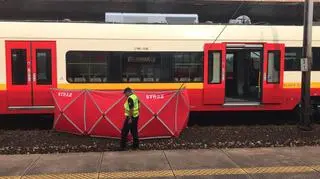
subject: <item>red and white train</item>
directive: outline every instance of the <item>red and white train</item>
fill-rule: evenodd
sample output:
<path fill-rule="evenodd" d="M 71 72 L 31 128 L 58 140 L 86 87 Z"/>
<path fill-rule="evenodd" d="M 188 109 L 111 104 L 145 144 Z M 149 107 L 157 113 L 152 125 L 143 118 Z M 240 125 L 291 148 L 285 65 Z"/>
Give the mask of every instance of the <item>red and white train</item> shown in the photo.
<path fill-rule="evenodd" d="M 35 113 L 53 113 L 54 104 L 50 92 L 50 88 L 78 89 L 121 90 L 128 86 L 136 90 L 167 90 L 178 89 L 183 84 L 188 91 L 191 105 L 191 111 L 217 111 L 292 110 L 299 104 L 301 80 L 300 63 L 303 32 L 302 26 L 241 25 L 228 25 L 223 32 L 224 25 L 203 24 L 187 25 L 124 24 L 45 22 L 0 22 L 0 114 Z M 320 95 L 320 27 L 314 25 L 312 38 L 313 52 L 313 68 L 311 74 L 311 97 L 313 102 L 316 106 Z"/>

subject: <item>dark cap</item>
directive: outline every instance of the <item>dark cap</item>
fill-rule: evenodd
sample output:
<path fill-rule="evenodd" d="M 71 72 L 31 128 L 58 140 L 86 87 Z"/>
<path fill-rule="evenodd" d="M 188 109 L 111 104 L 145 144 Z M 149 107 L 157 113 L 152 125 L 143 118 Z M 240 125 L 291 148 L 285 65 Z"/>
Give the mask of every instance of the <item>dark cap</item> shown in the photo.
<path fill-rule="evenodd" d="M 132 92 L 131 88 L 128 87 L 124 89 L 123 93 L 127 93 L 127 92 L 131 93 Z"/>

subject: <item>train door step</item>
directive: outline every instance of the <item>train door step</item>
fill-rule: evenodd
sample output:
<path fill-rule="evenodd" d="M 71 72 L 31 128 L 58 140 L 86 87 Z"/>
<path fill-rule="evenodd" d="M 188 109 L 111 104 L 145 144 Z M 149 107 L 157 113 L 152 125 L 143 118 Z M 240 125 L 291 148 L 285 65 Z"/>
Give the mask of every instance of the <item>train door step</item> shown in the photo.
<path fill-rule="evenodd" d="M 224 106 L 258 106 L 262 104 L 259 101 L 252 99 L 251 100 L 247 99 L 235 98 L 231 98 L 227 97 L 226 99 L 225 97 L 225 101 Z"/>
<path fill-rule="evenodd" d="M 8 109 L 11 110 L 45 110 L 54 109 L 54 106 L 9 106 Z"/>
<path fill-rule="evenodd" d="M 259 102 L 227 102 L 222 105 L 224 106 L 259 106 L 262 104 Z"/>

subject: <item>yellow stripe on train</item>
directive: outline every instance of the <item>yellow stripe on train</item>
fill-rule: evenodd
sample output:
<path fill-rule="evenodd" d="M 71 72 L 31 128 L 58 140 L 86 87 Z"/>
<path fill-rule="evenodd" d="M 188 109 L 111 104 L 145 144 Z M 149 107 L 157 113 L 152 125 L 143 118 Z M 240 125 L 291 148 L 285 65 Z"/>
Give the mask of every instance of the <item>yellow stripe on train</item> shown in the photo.
<path fill-rule="evenodd" d="M 6 90 L 6 84 L 0 84 L 0 90 Z"/>
<path fill-rule="evenodd" d="M 158 90 L 165 89 L 179 89 L 183 83 L 148 83 L 150 84 L 142 83 L 115 83 L 103 84 L 99 83 L 81 84 L 77 83 L 79 84 L 58 84 L 57 88 L 66 89 L 90 89 L 111 90 L 121 90 L 128 86 L 134 89 L 139 90 L 145 89 L 150 90 L 154 89 L 155 90 L 160 89 Z M 188 89 L 203 89 L 203 83 L 185 83 L 184 86 Z M 284 83 L 283 88 L 299 88 L 301 87 L 301 83 L 297 82 L 288 82 Z M 311 84 L 311 88 L 320 88 L 320 82 L 312 82 Z M 0 90 L 5 90 L 7 89 L 6 84 L 0 84 Z"/>
<path fill-rule="evenodd" d="M 301 83 L 299 82 L 286 82 L 285 84 L 284 82 L 283 88 L 301 88 Z M 320 88 L 320 82 L 312 82 L 310 86 L 312 88 Z"/>
<path fill-rule="evenodd" d="M 153 83 L 148 83 L 150 84 L 142 83 L 108 83 L 110 84 L 93 83 L 87 84 L 89 83 L 85 84 L 58 84 L 58 88 L 65 89 L 86 89 L 115 90 L 122 90 L 127 87 L 129 87 L 136 90 L 140 90 L 144 89 L 148 90 L 167 89 L 171 90 L 178 89 L 183 85 L 186 89 L 203 89 L 203 83 Z"/>
<path fill-rule="evenodd" d="M 150 90 L 155 89 L 153 90 L 162 89 L 178 89 L 181 87 L 182 83 L 148 83 L 150 84 L 142 83 L 112 83 L 106 84 L 92 83 L 88 84 L 58 84 L 58 88 L 67 89 L 98 89 L 103 90 L 101 89 L 108 90 L 121 90 L 129 86 L 130 87 L 137 90 L 141 90 L 143 89 Z M 203 83 L 186 83 L 182 84 L 188 89 L 203 89 Z M 301 83 L 297 82 L 288 82 L 284 83 L 283 88 L 299 88 L 301 87 Z M 320 88 L 320 82 L 312 82 L 311 84 L 311 88 Z"/>

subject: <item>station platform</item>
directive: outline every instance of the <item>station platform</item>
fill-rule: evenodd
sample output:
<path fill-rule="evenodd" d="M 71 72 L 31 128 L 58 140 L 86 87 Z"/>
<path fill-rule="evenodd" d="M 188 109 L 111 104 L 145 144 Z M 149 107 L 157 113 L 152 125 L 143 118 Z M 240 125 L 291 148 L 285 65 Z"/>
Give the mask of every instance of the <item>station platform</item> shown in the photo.
<path fill-rule="evenodd" d="M 68 153 L 64 154 L 0 155 L 0 179 L 33 178 L 37 179 L 58 178 L 152 178 L 238 178 L 264 178 L 268 179 L 287 178 L 313 178 L 320 178 L 320 147 L 296 147 L 292 148 L 263 148 L 241 149 L 222 149 L 181 150 L 159 151 L 135 151 L 113 152 L 89 153 Z"/>

